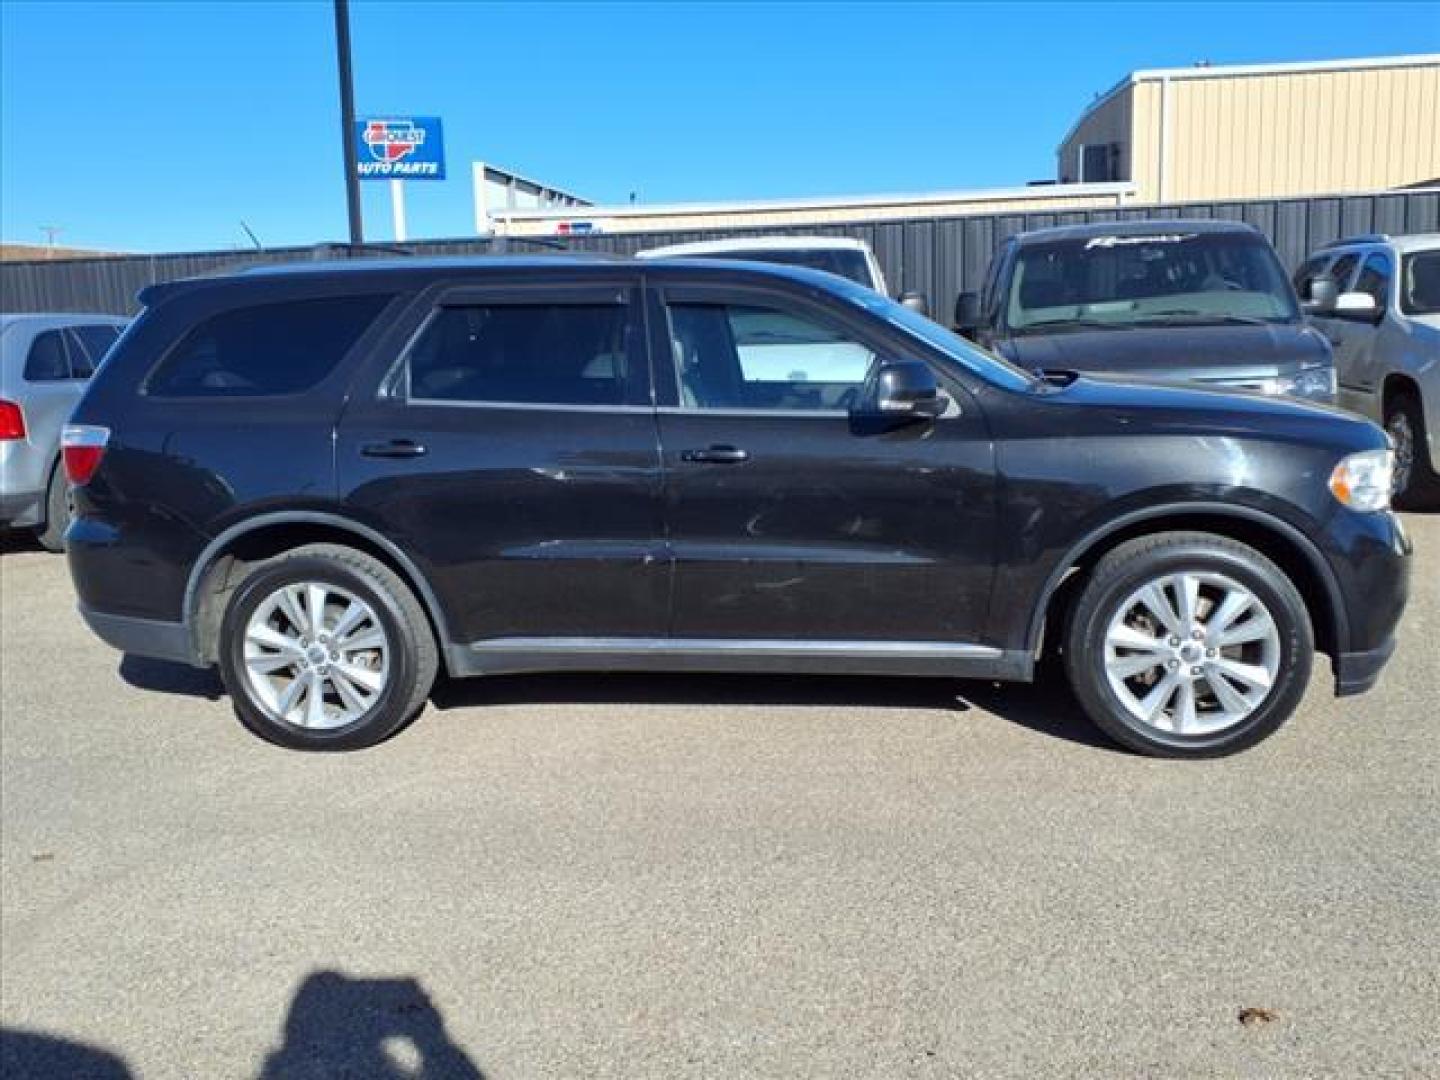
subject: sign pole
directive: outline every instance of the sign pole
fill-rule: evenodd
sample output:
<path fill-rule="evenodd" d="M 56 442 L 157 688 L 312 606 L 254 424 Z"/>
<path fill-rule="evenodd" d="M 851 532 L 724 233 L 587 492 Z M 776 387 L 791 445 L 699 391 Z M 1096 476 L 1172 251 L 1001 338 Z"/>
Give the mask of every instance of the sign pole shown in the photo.
<path fill-rule="evenodd" d="M 403 180 L 392 177 L 389 182 L 392 205 L 395 241 L 402 242 L 407 239 Z"/>
<path fill-rule="evenodd" d="M 356 246 L 364 244 L 356 153 L 356 138 L 349 22 L 349 0 L 334 0 L 334 12 L 341 106 L 342 137 L 350 243 Z"/>

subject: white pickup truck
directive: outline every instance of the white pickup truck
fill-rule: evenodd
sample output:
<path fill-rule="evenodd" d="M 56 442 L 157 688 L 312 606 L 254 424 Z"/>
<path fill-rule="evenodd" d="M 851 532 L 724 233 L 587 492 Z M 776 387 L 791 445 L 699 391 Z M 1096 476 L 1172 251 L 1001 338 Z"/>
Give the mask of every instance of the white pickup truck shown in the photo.
<path fill-rule="evenodd" d="M 638 258 L 681 257 L 723 258 L 804 266 L 836 274 L 888 296 L 887 286 L 876 255 L 864 241 L 848 238 L 817 236 L 771 236 L 714 240 L 670 245 L 636 252 Z"/>

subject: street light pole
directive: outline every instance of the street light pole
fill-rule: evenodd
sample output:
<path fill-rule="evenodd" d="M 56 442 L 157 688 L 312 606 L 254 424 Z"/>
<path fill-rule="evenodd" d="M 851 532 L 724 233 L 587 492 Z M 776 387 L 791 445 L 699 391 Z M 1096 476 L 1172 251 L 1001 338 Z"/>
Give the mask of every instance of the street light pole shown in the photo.
<path fill-rule="evenodd" d="M 355 121 L 349 23 L 349 0 L 334 0 L 334 12 L 341 106 L 342 137 L 350 243 L 357 246 L 364 243 L 356 154 Z"/>

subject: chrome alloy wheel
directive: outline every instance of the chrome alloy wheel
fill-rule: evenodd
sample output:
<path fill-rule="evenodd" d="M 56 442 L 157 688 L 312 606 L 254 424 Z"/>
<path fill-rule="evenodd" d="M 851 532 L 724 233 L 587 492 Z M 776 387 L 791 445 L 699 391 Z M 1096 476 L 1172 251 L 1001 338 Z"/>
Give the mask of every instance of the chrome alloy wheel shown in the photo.
<path fill-rule="evenodd" d="M 1213 735 L 1242 723 L 1265 701 L 1275 683 L 1281 659 L 1281 639 L 1274 617 L 1256 595 L 1233 579 L 1212 571 L 1170 573 L 1152 580 L 1133 592 L 1120 606 L 1106 629 L 1104 659 L 1107 682 L 1131 716 L 1145 725 L 1170 734 L 1186 736 Z"/>
<path fill-rule="evenodd" d="M 296 726 L 309 729 L 335 729 L 357 722 L 381 696 L 389 677 L 391 648 L 375 609 L 354 594 L 333 585 L 310 581 L 287 584 L 265 598 L 249 617 L 243 638 L 245 680 L 256 700 L 275 715 Z"/>

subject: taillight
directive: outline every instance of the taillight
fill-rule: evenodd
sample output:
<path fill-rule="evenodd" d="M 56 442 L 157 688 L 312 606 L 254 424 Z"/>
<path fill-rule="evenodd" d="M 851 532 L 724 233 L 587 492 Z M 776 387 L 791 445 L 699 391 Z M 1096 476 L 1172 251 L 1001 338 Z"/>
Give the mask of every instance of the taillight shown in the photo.
<path fill-rule="evenodd" d="M 26 438 L 26 430 L 24 414 L 19 404 L 6 400 L 0 399 L 0 440 L 17 440 Z"/>
<path fill-rule="evenodd" d="M 61 440 L 63 460 L 67 477 L 72 485 L 84 485 L 92 478 L 103 457 L 110 433 L 108 428 L 102 426 L 73 424 L 63 427 Z"/>

